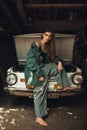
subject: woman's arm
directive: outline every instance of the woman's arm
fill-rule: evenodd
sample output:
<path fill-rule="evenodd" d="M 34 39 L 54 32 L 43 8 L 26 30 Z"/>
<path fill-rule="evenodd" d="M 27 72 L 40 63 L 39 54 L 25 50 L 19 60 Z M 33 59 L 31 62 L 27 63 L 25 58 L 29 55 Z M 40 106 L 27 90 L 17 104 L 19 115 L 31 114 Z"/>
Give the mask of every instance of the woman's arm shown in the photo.
<path fill-rule="evenodd" d="M 35 73 L 37 76 L 39 78 L 43 76 L 44 76 L 44 74 L 40 66 L 40 65 L 39 61 L 40 63 L 39 59 L 40 61 L 38 51 L 34 50 L 31 48 L 28 53 L 27 55 L 26 62 L 28 69 L 34 72 L 35 72 Z"/>

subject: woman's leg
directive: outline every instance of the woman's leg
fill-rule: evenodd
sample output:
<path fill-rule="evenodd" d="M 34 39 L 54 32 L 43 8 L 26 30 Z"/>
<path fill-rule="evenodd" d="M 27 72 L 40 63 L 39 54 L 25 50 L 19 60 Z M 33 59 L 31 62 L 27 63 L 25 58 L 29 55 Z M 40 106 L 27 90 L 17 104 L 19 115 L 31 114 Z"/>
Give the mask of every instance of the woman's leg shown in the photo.
<path fill-rule="evenodd" d="M 64 69 L 60 71 L 56 76 L 56 81 L 58 81 L 63 87 L 63 88 L 71 86 L 70 85 L 70 83 L 67 75 Z"/>
<path fill-rule="evenodd" d="M 47 88 L 48 84 L 47 86 L 50 71 L 52 64 L 48 64 L 44 65 L 43 69 L 42 67 L 45 77 L 45 81 L 43 82 L 43 86 L 40 87 L 36 87 L 34 90 L 34 105 L 36 117 L 36 122 L 40 124 L 40 125 L 47 126 L 48 125 L 47 122 L 44 121 L 42 117 L 46 116 L 47 114 Z"/>
<path fill-rule="evenodd" d="M 42 116 L 43 117 L 47 115 L 47 97 L 46 88 L 42 86 L 43 87 L 36 87 L 34 90 L 34 105 L 36 117 L 36 122 L 40 124 L 40 125 L 47 126 L 47 123 L 43 120 Z"/>
<path fill-rule="evenodd" d="M 57 83 L 61 84 L 64 90 L 65 89 L 66 90 L 70 88 L 70 89 L 72 88 L 68 86 L 70 86 L 70 82 L 67 75 L 66 71 L 64 69 L 60 71 L 58 71 L 58 68 L 56 64 L 54 63 L 50 71 L 50 76 L 56 76 L 56 79 L 55 79 Z"/>

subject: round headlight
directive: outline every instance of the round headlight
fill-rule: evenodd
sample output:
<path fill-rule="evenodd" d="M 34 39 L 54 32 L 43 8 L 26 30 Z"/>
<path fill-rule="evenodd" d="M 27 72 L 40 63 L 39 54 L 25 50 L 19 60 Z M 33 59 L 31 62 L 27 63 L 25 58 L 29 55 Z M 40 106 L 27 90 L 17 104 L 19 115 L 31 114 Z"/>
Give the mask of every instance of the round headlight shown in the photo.
<path fill-rule="evenodd" d="M 15 74 L 11 73 L 12 74 L 8 74 L 6 78 L 6 81 L 8 85 L 14 85 L 17 81 L 17 76 Z"/>
<path fill-rule="evenodd" d="M 71 78 L 72 82 L 76 85 L 81 85 L 83 80 L 82 75 L 80 73 L 76 73 L 72 75 Z"/>

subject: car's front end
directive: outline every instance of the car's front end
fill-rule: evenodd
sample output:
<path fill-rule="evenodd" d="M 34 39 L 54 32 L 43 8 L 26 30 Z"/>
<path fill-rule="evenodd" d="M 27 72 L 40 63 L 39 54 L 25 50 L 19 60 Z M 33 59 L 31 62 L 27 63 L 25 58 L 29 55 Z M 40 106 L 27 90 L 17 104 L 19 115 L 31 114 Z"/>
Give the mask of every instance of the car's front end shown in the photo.
<path fill-rule="evenodd" d="M 48 81 L 48 91 L 47 89 L 48 98 L 58 98 L 62 96 L 67 96 L 74 95 L 80 93 L 81 93 L 82 81 L 83 81 L 82 74 L 81 70 L 79 68 L 72 65 L 66 65 L 64 66 L 67 73 L 69 79 L 71 83 L 71 86 L 74 88 L 70 91 L 65 91 L 61 89 L 57 89 L 59 88 L 54 87 L 56 83 L 55 81 L 55 77 L 51 77 Z M 17 66 L 14 66 L 8 69 L 7 72 L 6 83 L 7 81 L 7 89 L 10 94 L 11 95 L 18 96 L 22 96 L 26 97 L 33 98 L 33 89 L 27 89 L 25 84 L 24 69 L 24 64 L 20 64 L 20 65 L 16 67 Z"/>

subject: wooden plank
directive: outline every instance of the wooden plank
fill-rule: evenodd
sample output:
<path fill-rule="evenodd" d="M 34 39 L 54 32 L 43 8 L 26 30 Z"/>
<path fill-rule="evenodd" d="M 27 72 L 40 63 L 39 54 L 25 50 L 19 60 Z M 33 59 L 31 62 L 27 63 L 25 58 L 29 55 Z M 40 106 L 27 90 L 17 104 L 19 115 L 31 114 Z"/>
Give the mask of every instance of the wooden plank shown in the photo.
<path fill-rule="evenodd" d="M 21 17 L 25 27 L 28 32 L 29 30 L 29 28 L 27 19 L 23 5 L 22 0 L 17 0 L 16 2 L 18 11 Z"/>
<path fill-rule="evenodd" d="M 68 31 L 73 31 L 71 32 L 78 30 L 78 31 L 82 29 L 83 27 L 87 25 L 87 20 L 41 20 L 43 21 L 39 20 L 37 21 L 35 21 L 35 26 L 36 32 L 39 31 L 37 32 L 41 32 L 42 29 L 43 31 L 43 29 L 48 27 L 52 29 L 53 30 L 55 31 L 53 32 L 59 31 L 57 32 Z M 61 26 L 62 24 L 62 28 Z M 39 29 L 38 27 L 39 25 Z"/>
<path fill-rule="evenodd" d="M 59 8 L 74 8 L 72 9 L 76 8 L 78 8 L 82 9 L 80 8 L 84 9 L 87 8 L 87 4 L 25 4 L 26 8 L 29 8 L 27 9 L 32 8 L 52 8 L 50 7 Z"/>

